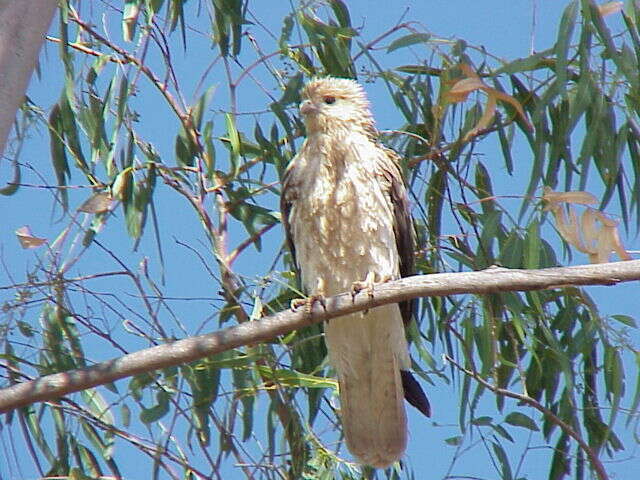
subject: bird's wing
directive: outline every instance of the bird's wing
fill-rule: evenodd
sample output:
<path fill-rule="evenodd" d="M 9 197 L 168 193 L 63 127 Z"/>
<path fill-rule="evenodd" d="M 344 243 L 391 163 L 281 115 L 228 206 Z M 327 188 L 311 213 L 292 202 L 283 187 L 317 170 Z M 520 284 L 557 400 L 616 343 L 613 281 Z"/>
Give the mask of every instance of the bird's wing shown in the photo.
<path fill-rule="evenodd" d="M 296 165 L 296 157 L 289 164 L 282 178 L 282 186 L 280 200 L 281 220 L 294 267 L 299 272 L 299 266 L 296 257 L 295 245 L 293 235 L 293 231 L 290 224 L 290 220 L 291 210 L 297 194 L 296 188 L 293 182 L 294 172 Z"/>
<path fill-rule="evenodd" d="M 379 168 L 388 186 L 388 193 L 393 209 L 394 221 L 393 225 L 397 249 L 400 261 L 399 269 L 401 278 L 415 274 L 415 259 L 414 255 L 415 243 L 415 232 L 410 213 L 409 202 L 407 193 L 400 169 L 400 157 L 392 150 L 381 146 L 386 155 L 379 156 L 380 160 Z M 405 326 L 411 321 L 415 301 L 406 301 L 399 304 Z"/>
<path fill-rule="evenodd" d="M 400 158 L 393 150 L 383 147 L 386 155 L 380 157 L 380 170 L 388 186 L 388 194 L 393 207 L 394 221 L 394 231 L 400 263 L 399 268 L 401 278 L 415 274 L 415 232 L 410 212 L 408 196 L 400 168 Z M 427 397 L 419 384 L 408 370 L 401 370 L 401 376 L 405 399 L 427 417 L 431 417 L 431 408 Z M 398 303 L 405 327 L 410 323 L 417 299 Z"/>

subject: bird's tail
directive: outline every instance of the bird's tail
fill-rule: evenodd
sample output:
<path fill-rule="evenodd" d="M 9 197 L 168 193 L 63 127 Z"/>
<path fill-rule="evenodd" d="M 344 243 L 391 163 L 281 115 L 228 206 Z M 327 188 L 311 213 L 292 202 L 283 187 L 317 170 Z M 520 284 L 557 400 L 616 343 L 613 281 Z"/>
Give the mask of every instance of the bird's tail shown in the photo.
<path fill-rule="evenodd" d="M 370 310 L 366 315 L 359 313 L 331 320 L 324 329 L 331 362 L 338 372 L 342 424 L 347 445 L 352 454 L 362 462 L 377 468 L 385 468 L 401 458 L 404 453 L 407 442 L 407 420 L 403 401 L 404 395 L 400 370 L 406 366 L 408 356 L 403 324 L 397 305 L 388 305 Z"/>

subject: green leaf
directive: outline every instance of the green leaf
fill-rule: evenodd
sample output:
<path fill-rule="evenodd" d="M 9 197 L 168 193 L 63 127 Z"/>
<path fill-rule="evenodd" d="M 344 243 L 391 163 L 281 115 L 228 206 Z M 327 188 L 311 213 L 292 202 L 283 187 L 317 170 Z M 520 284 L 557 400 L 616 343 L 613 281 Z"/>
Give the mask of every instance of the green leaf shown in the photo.
<path fill-rule="evenodd" d="M 427 33 L 412 33 L 405 36 L 399 38 L 395 40 L 391 43 L 387 49 L 387 53 L 390 53 L 396 50 L 420 43 L 428 43 L 431 37 L 431 35 Z"/>
<path fill-rule="evenodd" d="M 253 236 L 257 234 L 260 227 L 272 225 L 279 222 L 279 213 L 268 209 L 253 203 L 245 202 L 242 198 L 249 198 L 252 196 L 248 190 L 243 187 L 236 191 L 229 191 L 229 195 L 230 201 L 228 205 L 228 212 L 235 218 L 242 222 L 249 235 Z M 254 240 L 254 244 L 259 251 L 261 248 L 261 240 L 258 235 Z"/>
<path fill-rule="evenodd" d="M 73 91 L 70 90 L 71 86 L 67 85 L 65 89 L 66 95 L 64 95 L 60 101 L 60 110 L 62 125 L 64 132 L 64 136 L 67 141 L 67 146 L 74 157 L 76 162 L 76 166 L 87 175 L 91 174 L 83 153 L 74 112 L 71 105 L 73 98 Z"/>
<path fill-rule="evenodd" d="M 622 315 L 619 314 L 615 315 L 611 315 L 611 318 L 623 324 L 632 328 L 638 328 L 638 326 L 634 318 L 627 315 Z"/>
<path fill-rule="evenodd" d="M 517 231 L 513 231 L 508 234 L 506 241 L 501 242 L 500 249 L 499 260 L 501 265 L 508 268 L 523 268 L 524 242 L 520 235 Z"/>
<path fill-rule="evenodd" d="M 214 37 L 214 41 L 219 47 L 221 55 L 224 57 L 228 56 L 229 52 L 229 45 L 230 41 L 229 34 L 230 25 L 229 24 L 230 20 L 223 10 L 218 5 L 222 2 L 216 1 L 213 2 L 214 8 L 214 21 L 213 25 Z"/>
<path fill-rule="evenodd" d="M 471 422 L 472 424 L 478 426 L 485 426 L 492 425 L 493 421 L 493 418 L 489 416 L 482 416 L 472 419 Z"/>
<path fill-rule="evenodd" d="M 236 395 L 238 395 L 242 404 L 243 434 L 242 439 L 245 441 L 250 438 L 253 430 L 253 415 L 255 396 L 255 387 L 252 380 L 251 372 L 245 369 L 232 369 L 233 384 Z"/>
<path fill-rule="evenodd" d="M 330 0 L 330 4 L 336 18 L 338 22 L 341 27 L 351 27 L 351 21 L 349 11 L 347 5 L 341 0 Z"/>
<path fill-rule="evenodd" d="M 450 437 L 446 439 L 445 438 L 445 443 L 452 446 L 458 446 L 462 444 L 463 442 L 463 437 L 461 436 L 453 436 L 455 437 Z"/>
<path fill-rule="evenodd" d="M 215 93 L 217 86 L 218 85 L 214 84 L 209 87 L 201 96 L 198 101 L 196 105 L 191 111 L 192 122 L 194 127 L 199 130 L 201 129 L 203 117 Z"/>
<path fill-rule="evenodd" d="M 540 268 L 540 258 L 541 242 L 540 237 L 539 224 L 537 220 L 535 220 L 528 226 L 525 239 L 524 264 L 525 268 L 532 269 Z"/>
<path fill-rule="evenodd" d="M 614 408 L 618 405 L 621 397 L 624 393 L 624 370 L 618 349 L 609 345 L 606 345 L 604 353 L 604 372 L 605 384 L 608 394 L 612 396 L 612 403 L 614 404 Z"/>
<path fill-rule="evenodd" d="M 109 406 L 101 394 L 96 389 L 93 388 L 81 391 L 83 399 L 88 408 L 93 414 L 98 419 L 106 425 L 114 425 L 114 418 Z"/>
<path fill-rule="evenodd" d="M 475 179 L 475 184 L 477 188 L 478 199 L 481 200 L 481 206 L 484 213 L 488 213 L 495 210 L 495 203 L 491 179 L 491 177 L 485 166 L 479 161 L 476 166 Z"/>
<path fill-rule="evenodd" d="M 143 389 L 154 383 L 159 376 L 157 372 L 147 373 L 136 375 L 130 380 L 128 388 L 132 395 L 135 400 L 141 400 L 143 395 Z"/>
<path fill-rule="evenodd" d="M 503 156 L 505 162 L 505 166 L 509 175 L 512 175 L 514 170 L 513 158 L 512 157 L 511 150 L 513 142 L 513 135 L 507 132 L 502 122 L 497 122 L 498 135 Z M 510 129 L 511 133 L 514 129 Z"/>
<path fill-rule="evenodd" d="M 533 419 L 522 413 L 518 412 L 511 412 L 505 417 L 505 421 L 511 425 L 525 428 L 534 431 L 539 431 L 539 428 Z"/>
<path fill-rule="evenodd" d="M 101 433 L 90 423 L 81 419 L 80 424 L 86 437 L 87 437 L 94 447 L 106 461 L 112 458 L 114 451 L 114 446 L 113 435 L 109 436 L 106 432 L 104 439 Z"/>
<path fill-rule="evenodd" d="M 230 162 L 231 168 L 229 173 L 232 179 L 235 179 L 238 173 L 239 163 L 239 158 L 241 154 L 241 146 L 239 134 L 235 124 L 235 119 L 231 113 L 225 113 L 225 122 L 227 130 L 227 137 L 231 148 L 230 151 Z"/>
<path fill-rule="evenodd" d="M 159 420 L 169 413 L 170 410 L 169 393 L 162 389 L 156 393 L 157 404 L 149 408 L 142 408 L 140 415 L 140 420 L 146 424 L 150 424 Z"/>
<path fill-rule="evenodd" d="M 127 77 L 123 75 L 120 80 L 120 83 L 118 91 L 118 96 L 116 112 L 116 118 L 115 129 L 117 130 L 123 122 L 126 110 L 129 93 L 129 85 Z"/>
<path fill-rule="evenodd" d="M 637 417 L 637 413 L 639 409 L 640 403 L 640 352 L 636 351 L 634 354 L 634 359 L 636 367 L 637 374 L 636 381 L 636 388 L 631 405 L 630 409 L 630 413 L 627 419 L 626 426 L 628 427 Z"/>
<path fill-rule="evenodd" d="M 493 75 L 512 74 L 552 67 L 556 63 L 551 59 L 549 57 L 551 52 L 549 49 L 541 52 L 536 53 L 524 58 L 519 58 L 504 64 L 503 66 L 493 72 Z"/>
<path fill-rule="evenodd" d="M 493 450 L 498 460 L 501 467 L 501 480 L 510 480 L 513 478 L 511 469 L 509 461 L 509 457 L 506 453 L 504 449 L 499 443 L 495 442 L 491 442 L 492 444 Z"/>
<path fill-rule="evenodd" d="M 403 65 L 394 69 L 400 72 L 407 73 L 415 75 L 429 75 L 439 77 L 442 73 L 441 69 L 431 67 L 423 65 Z"/>
<path fill-rule="evenodd" d="M 555 447 L 549 475 L 549 480 L 561 480 L 570 473 L 570 460 L 571 456 L 569 453 L 569 438 L 564 432 L 560 437 Z"/>
<path fill-rule="evenodd" d="M 516 443 L 514 439 L 502 426 L 498 425 L 492 425 L 493 430 L 499 435 L 501 436 L 512 443 Z"/>
<path fill-rule="evenodd" d="M 216 166 L 216 153 L 215 148 L 213 144 L 213 121 L 207 121 L 203 130 L 202 137 L 205 148 L 204 160 L 206 164 L 207 170 L 207 175 L 211 176 L 215 170 Z"/>
<path fill-rule="evenodd" d="M 57 103 L 53 108 L 49 116 L 50 146 L 51 156 L 55 174 L 59 186 L 63 187 L 67 185 L 67 180 L 70 176 L 70 169 L 67 161 L 66 150 L 64 142 L 64 131 L 61 111 L 60 107 Z M 68 204 L 68 196 L 66 188 L 59 188 L 59 194 L 65 211 Z"/>
<path fill-rule="evenodd" d="M 295 24 L 294 21 L 295 13 L 292 13 L 284 17 L 281 31 L 278 43 L 279 48 L 284 52 L 285 51 L 289 52 L 288 42 L 290 41 L 291 35 Z"/>
<path fill-rule="evenodd" d="M 303 75 L 300 73 L 292 76 L 287 83 L 285 89 L 281 98 L 278 103 L 279 103 L 281 107 L 286 107 L 292 104 L 296 104 L 300 102 L 300 92 L 302 89 L 304 81 Z"/>
<path fill-rule="evenodd" d="M 428 188 L 425 194 L 425 202 L 428 208 L 427 217 L 429 240 L 432 245 L 437 245 L 441 234 L 442 216 L 447 185 L 447 176 L 445 170 L 438 170 L 430 177 Z"/>
<path fill-rule="evenodd" d="M 46 440 L 50 438 L 50 435 L 45 435 L 40 424 L 40 419 L 32 406 L 21 408 L 20 413 L 23 417 L 30 434 L 30 438 L 34 440 L 39 449 L 50 464 L 54 464 L 56 460 L 56 455 L 54 455 Z"/>
<path fill-rule="evenodd" d="M 563 13 L 558 31 L 558 35 L 554 49 L 556 60 L 556 71 L 557 84 L 560 88 L 561 93 L 564 93 L 567 80 L 568 56 L 578 11 L 578 4 L 575 0 L 568 4 Z"/>

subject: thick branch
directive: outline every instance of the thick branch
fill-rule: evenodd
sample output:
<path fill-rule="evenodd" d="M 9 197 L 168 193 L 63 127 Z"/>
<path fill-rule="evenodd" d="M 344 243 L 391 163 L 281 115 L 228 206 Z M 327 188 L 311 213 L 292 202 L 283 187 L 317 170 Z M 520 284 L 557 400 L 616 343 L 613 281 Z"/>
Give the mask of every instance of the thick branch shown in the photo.
<path fill-rule="evenodd" d="M 384 284 L 377 284 L 374 299 L 365 294 L 359 294 L 353 300 L 349 292 L 326 299 L 326 311 L 316 302 L 311 314 L 301 311 L 284 311 L 257 321 L 245 323 L 209 334 L 189 338 L 143 350 L 85 368 L 50 375 L 28 382 L 15 385 L 0 391 L 0 413 L 39 401 L 47 400 L 130 376 L 172 366 L 179 365 L 234 348 L 267 340 L 318 322 L 382 305 L 422 297 L 469 293 L 482 294 L 524 290 L 538 290 L 575 285 L 614 285 L 621 282 L 640 280 L 640 260 L 593 265 L 533 270 L 514 270 L 502 268 L 492 268 L 479 272 L 446 273 L 409 277 Z"/>
<path fill-rule="evenodd" d="M 58 4 L 57 0 L 33 0 L 17 2 L 10 0 L 0 0 L 0 156 L 3 152 L 6 140 L 10 132 L 18 107 L 23 103 L 25 91 L 32 74 L 46 32 Z"/>

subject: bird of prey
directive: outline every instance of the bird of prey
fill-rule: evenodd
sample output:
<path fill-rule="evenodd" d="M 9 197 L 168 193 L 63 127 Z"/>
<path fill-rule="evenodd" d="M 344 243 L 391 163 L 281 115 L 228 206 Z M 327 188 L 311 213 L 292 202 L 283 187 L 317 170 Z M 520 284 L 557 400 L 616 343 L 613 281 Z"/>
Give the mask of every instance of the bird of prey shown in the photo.
<path fill-rule="evenodd" d="M 377 132 L 365 93 L 358 83 L 349 79 L 326 77 L 311 80 L 302 91 L 300 109 L 306 128 L 306 140 L 284 174 L 281 201 L 282 217 L 289 245 L 304 288 L 311 296 L 311 301 L 343 292 L 365 290 L 373 295 L 373 284 L 412 274 L 414 265 L 414 235 L 406 192 L 396 154 L 376 142 Z M 378 468 L 385 468 L 401 458 L 407 444 L 407 423 L 403 396 L 426 415 L 430 415 L 429 403 L 418 383 L 409 372 L 410 361 L 403 323 L 410 320 L 412 302 L 382 306 L 331 320 L 325 324 L 325 338 L 330 362 L 338 374 L 342 424 L 348 449 L 360 462 Z"/>

